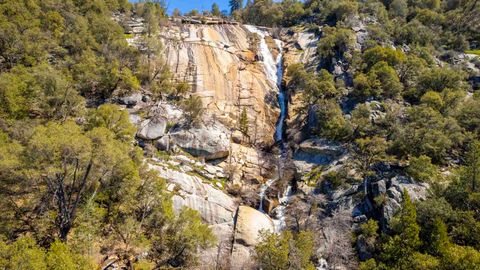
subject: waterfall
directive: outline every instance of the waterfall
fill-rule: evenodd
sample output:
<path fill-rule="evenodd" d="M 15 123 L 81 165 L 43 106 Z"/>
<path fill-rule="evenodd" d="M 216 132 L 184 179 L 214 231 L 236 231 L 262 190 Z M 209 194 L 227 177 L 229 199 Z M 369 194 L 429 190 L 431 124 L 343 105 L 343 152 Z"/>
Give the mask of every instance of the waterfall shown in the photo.
<path fill-rule="evenodd" d="M 285 93 L 282 86 L 283 74 L 283 44 L 281 40 L 273 39 L 279 50 L 279 54 L 275 60 L 264 38 L 270 34 L 266 31 L 261 30 L 254 26 L 248 25 L 244 25 L 251 33 L 255 33 L 260 37 L 259 50 L 263 60 L 263 64 L 267 77 L 278 89 L 278 101 L 280 109 L 280 115 L 276 125 L 276 129 L 275 133 L 274 138 L 276 142 L 282 142 L 283 140 L 283 128 L 284 124 L 287 114 L 287 101 Z M 281 148 L 283 148 L 283 144 L 281 143 Z"/>
<path fill-rule="evenodd" d="M 260 200 L 260 204 L 259 205 L 258 210 L 263 212 L 263 203 L 266 191 L 267 191 L 270 186 L 274 183 L 276 179 L 271 179 L 262 185 L 262 186 L 259 193 Z"/>
<path fill-rule="evenodd" d="M 279 143 L 281 151 L 281 157 L 278 168 L 279 172 L 278 178 L 271 179 L 262 185 L 259 194 L 260 199 L 259 210 L 263 212 L 263 204 L 266 192 L 270 186 L 282 177 L 282 173 L 283 161 L 286 157 L 286 148 L 284 144 L 283 137 L 284 125 L 287 115 L 287 100 L 286 95 L 282 86 L 283 76 L 284 71 L 283 64 L 283 44 L 281 40 L 273 39 L 280 52 L 275 60 L 264 38 L 270 34 L 266 31 L 261 30 L 254 26 L 246 25 L 247 30 L 260 36 L 259 51 L 263 60 L 263 64 L 267 77 L 278 89 L 278 101 L 280 109 L 280 114 L 277 122 L 274 136 L 275 142 Z M 274 218 L 275 231 L 280 232 L 286 225 L 285 214 L 285 210 L 290 198 L 292 189 L 290 184 L 280 199 L 279 197 L 279 205 L 275 209 L 275 220 Z"/>
<path fill-rule="evenodd" d="M 292 191 L 292 186 L 290 185 L 289 184 L 283 195 L 279 200 L 279 207 L 278 205 L 276 209 L 275 207 L 275 215 L 276 219 L 274 219 L 274 223 L 275 231 L 279 232 L 286 227 L 286 222 L 285 213 L 286 207 L 290 200 Z"/>
<path fill-rule="evenodd" d="M 270 81 L 276 85 L 278 85 L 277 62 L 279 61 L 275 61 L 273 56 L 264 38 L 269 35 L 267 31 L 261 30 L 254 26 L 248 25 L 244 26 L 252 33 L 256 34 L 260 37 L 259 50 L 263 60 L 262 60 L 267 77 Z"/>
<path fill-rule="evenodd" d="M 283 142 L 283 128 L 284 124 L 287 114 L 287 101 L 285 93 L 282 85 L 284 68 L 283 67 L 283 45 L 282 41 L 275 39 L 276 44 L 279 49 L 279 54 L 277 58 L 276 69 L 277 67 L 277 75 L 276 73 L 277 80 L 276 82 L 279 90 L 278 99 L 280 110 L 280 115 L 276 125 L 275 140 L 277 142 Z M 282 148 L 284 143 L 281 143 Z M 284 149 L 281 150 L 284 152 Z"/>

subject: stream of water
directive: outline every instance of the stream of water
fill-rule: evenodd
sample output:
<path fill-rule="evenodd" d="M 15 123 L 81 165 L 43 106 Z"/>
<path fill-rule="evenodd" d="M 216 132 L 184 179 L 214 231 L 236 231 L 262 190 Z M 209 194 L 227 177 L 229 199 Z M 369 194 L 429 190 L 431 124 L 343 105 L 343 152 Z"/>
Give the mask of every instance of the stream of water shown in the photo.
<path fill-rule="evenodd" d="M 247 25 L 246 27 L 251 33 L 255 33 L 260 37 L 259 50 L 262 58 L 265 71 L 269 80 L 278 87 L 278 102 L 280 109 L 280 114 L 277 122 L 274 136 L 275 142 L 279 145 L 281 152 L 278 168 L 278 177 L 268 180 L 261 188 L 259 194 L 260 199 L 259 210 L 263 212 L 265 194 L 269 187 L 278 180 L 282 178 L 282 171 L 287 155 L 286 147 L 283 139 L 284 137 L 284 125 L 287 115 L 287 98 L 282 85 L 283 75 L 284 71 L 283 64 L 283 41 L 274 38 L 275 43 L 278 48 L 279 53 L 275 60 L 266 42 L 265 37 L 269 35 L 267 31 L 261 30 L 254 26 Z M 279 205 L 274 209 L 276 218 L 274 219 L 275 229 L 277 232 L 281 230 L 286 226 L 285 221 L 285 209 L 291 194 L 291 186 L 289 185 L 280 199 L 279 197 Z"/>

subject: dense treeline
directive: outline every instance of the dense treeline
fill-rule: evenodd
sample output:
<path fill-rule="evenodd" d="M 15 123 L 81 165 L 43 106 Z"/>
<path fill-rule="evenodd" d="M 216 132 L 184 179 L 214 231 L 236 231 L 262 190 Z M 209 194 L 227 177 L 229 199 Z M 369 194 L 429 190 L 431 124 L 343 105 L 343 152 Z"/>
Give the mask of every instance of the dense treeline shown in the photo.
<path fill-rule="evenodd" d="M 404 192 L 403 207 L 386 228 L 373 219 L 362 225 L 354 239 L 366 245 L 369 256 L 362 258 L 360 269 L 480 269 L 480 220 L 478 199 L 480 195 L 478 168 L 480 155 L 478 119 L 480 115 L 480 97 L 467 80 L 471 76 L 478 76 L 458 62 L 457 55 L 479 46 L 479 33 L 480 3 L 476 1 L 408 1 L 404 0 L 384 1 L 323 1 L 313 0 L 302 3 L 298 1 L 283 1 L 249 1 L 244 8 L 235 10 L 233 15 L 247 23 L 274 26 L 302 25 L 321 35 L 316 50 L 321 63 L 316 70 L 307 70 L 301 62 L 288 67 L 288 88 L 291 94 L 302 96 L 302 107 L 297 109 L 301 119 L 308 120 L 309 135 L 342 142 L 349 145 L 354 156 L 353 165 L 363 180 L 376 175 L 375 166 L 381 162 L 399 164 L 405 174 L 420 182 L 428 183 L 430 188 L 428 200 L 412 203 L 408 193 Z M 359 181 L 340 171 L 315 180 L 328 182 L 335 187 L 344 187 Z M 281 253 L 281 247 L 271 247 L 271 255 Z M 373 202 L 380 207 L 386 200 L 380 197 Z M 362 27 L 367 34 L 360 37 L 357 27 Z M 281 239 L 277 239 L 277 246 L 281 246 Z M 480 66 L 477 59 L 476 68 Z"/>
<path fill-rule="evenodd" d="M 369 0 L 362 3 L 351 0 L 334 1 L 322 0 L 309 0 L 304 2 L 297 0 L 284 0 L 280 2 L 269 0 L 249 0 L 242 9 L 242 1 L 234 0 L 229 3 L 232 8 L 232 15 L 237 19 L 251 24 L 271 26 L 290 26 L 307 22 L 308 23 L 320 25 L 327 24 L 331 26 L 349 26 L 351 18 L 357 16 L 363 17 L 367 16 L 374 17 L 382 26 L 372 26 L 377 38 L 386 40 L 389 35 L 392 40 L 401 44 L 407 43 L 433 44 L 437 47 L 443 47 L 447 46 L 457 49 L 466 49 L 468 42 L 474 42 L 477 47 L 480 31 L 478 27 L 480 14 L 477 1 L 471 0 L 454 1 L 456 0 L 440 1 L 421 0 L 417 1 L 400 0 L 388 1 Z"/>
<path fill-rule="evenodd" d="M 135 128 L 130 124 L 127 113 L 115 105 L 103 104 L 106 100 L 142 89 L 149 91 L 154 98 L 167 98 L 182 105 L 192 121 L 199 118 L 201 101 L 193 96 L 187 99 L 180 98 L 188 91 L 188 84 L 175 82 L 161 57 L 162 46 L 156 36 L 165 19 L 165 9 L 156 1 L 149 1 L 133 6 L 125 0 L 6 0 L 0 2 L 0 224 L 0 269 L 92 269 L 98 254 L 115 257 L 127 266 L 142 269 L 195 266 L 198 262 L 198 250 L 210 247 L 215 240 L 207 226 L 203 224 L 197 212 L 186 209 L 175 215 L 165 181 L 145 166 L 142 152 L 134 143 Z M 454 62 L 456 53 L 479 47 L 480 2 L 475 0 L 400 0 L 386 1 L 320 0 L 275 2 L 271 0 L 231 1 L 232 16 L 245 23 L 272 26 L 289 26 L 302 25 L 321 35 L 317 48 L 320 65 L 317 70 L 308 70 L 301 63 L 288 67 L 288 91 L 302 96 L 301 116 L 316 119 L 310 126 L 310 134 L 350 145 L 354 158 L 353 165 L 363 179 L 375 174 L 375 165 L 380 162 L 404 163 L 403 173 L 431 186 L 429 199 L 413 204 L 407 192 L 403 194 L 403 207 L 385 230 L 373 218 L 362 225 L 354 239 L 366 243 L 370 256 L 361 263 L 361 269 L 478 269 L 480 242 L 480 97 L 466 80 L 470 74 Z M 295 233 L 263 234 L 263 241 L 256 249 L 258 262 L 265 269 L 312 269 L 315 248 L 313 233 L 298 229 Z M 140 38 L 140 49 L 127 45 L 122 15 L 115 21 L 113 15 L 132 13 L 145 19 L 145 32 Z M 334 182 L 334 186 L 344 186 L 355 180 L 338 173 L 319 180 Z M 361 43 L 353 27 L 363 23 L 368 34 Z M 211 14 L 220 15 L 217 5 L 213 5 Z M 382 204 L 383 198 L 376 198 L 375 203 Z"/>
<path fill-rule="evenodd" d="M 143 164 L 143 151 L 134 144 L 135 127 L 130 123 L 127 112 L 114 105 L 102 104 L 107 99 L 144 88 L 160 98 L 189 90 L 187 85 L 175 83 L 161 59 L 161 44 L 154 38 L 165 16 L 164 8 L 158 3 L 150 2 L 132 5 L 125 0 L 98 1 L 56 0 L 9 0 L 0 2 L 0 210 L 0 269 L 95 269 L 101 255 L 115 258 L 130 268 L 149 269 L 156 267 L 188 267 L 198 263 L 197 249 L 209 247 L 215 240 L 208 226 L 203 224 L 198 213 L 188 208 L 174 214 L 170 193 L 166 192 L 166 182 Z M 146 33 L 141 38 L 145 52 L 127 44 L 123 22 L 117 23 L 113 18 L 115 14 L 128 14 L 132 11 L 145 19 Z"/>

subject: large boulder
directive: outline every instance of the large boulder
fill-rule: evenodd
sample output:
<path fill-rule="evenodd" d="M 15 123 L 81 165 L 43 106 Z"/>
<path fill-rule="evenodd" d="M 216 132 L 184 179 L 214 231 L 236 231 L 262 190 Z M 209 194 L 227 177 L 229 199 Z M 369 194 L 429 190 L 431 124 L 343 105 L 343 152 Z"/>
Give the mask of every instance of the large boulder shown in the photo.
<path fill-rule="evenodd" d="M 165 118 L 168 122 L 173 123 L 177 123 L 185 119 L 183 110 L 174 105 L 163 101 L 157 103 L 153 106 L 150 108 L 149 115 L 158 116 Z"/>
<path fill-rule="evenodd" d="M 304 141 L 299 145 L 299 149 L 296 151 L 295 155 L 300 158 L 304 156 L 310 160 L 314 163 L 322 163 L 327 162 L 334 158 L 338 157 L 344 153 L 345 149 L 339 144 L 335 142 L 322 139 L 315 138 L 313 139 L 309 139 Z"/>
<path fill-rule="evenodd" d="M 293 162 L 298 173 L 299 173 L 299 177 L 305 173 L 311 170 L 314 166 L 319 165 L 331 165 L 335 161 L 340 160 L 340 158 L 346 153 L 346 149 L 339 144 L 335 142 L 322 139 L 315 138 L 306 140 L 300 144 L 298 149 L 295 152 L 293 156 Z"/>
<path fill-rule="evenodd" d="M 137 132 L 137 136 L 142 139 L 149 140 L 155 140 L 161 138 L 165 133 L 167 125 L 167 121 L 165 118 L 161 117 L 157 117 L 149 119 L 143 121 L 140 125 L 139 131 Z"/>
<path fill-rule="evenodd" d="M 253 208 L 246 206 L 240 206 L 237 213 L 235 236 L 236 242 L 242 244 L 246 246 L 254 246 L 259 243 L 260 238 L 260 231 L 264 230 L 274 232 L 274 224 L 271 218 L 267 215 Z"/>
<path fill-rule="evenodd" d="M 123 105 L 125 105 L 128 107 L 132 107 L 136 105 L 141 102 L 142 102 L 143 98 L 143 95 L 140 93 L 134 93 L 134 94 L 127 96 L 118 98 L 118 102 Z"/>
<path fill-rule="evenodd" d="M 378 187 L 386 193 L 386 198 L 385 202 L 383 206 L 383 215 L 381 221 L 382 226 L 386 227 L 389 222 L 399 209 L 401 209 L 403 201 L 403 192 L 406 190 L 409 194 L 412 201 L 425 200 L 428 194 L 429 185 L 425 183 L 418 183 L 409 177 L 398 175 L 393 177 L 390 181 L 389 187 L 385 192 L 385 186 L 382 184 Z M 382 181 L 376 183 L 384 182 Z M 375 189 L 372 187 L 373 191 Z"/>
<path fill-rule="evenodd" d="M 207 127 L 185 129 L 181 128 L 169 133 L 170 143 L 178 146 L 192 155 L 198 157 L 202 157 L 208 160 L 218 159 L 227 157 L 229 154 L 230 139 L 227 130 L 218 124 Z"/>
<path fill-rule="evenodd" d="M 182 209 L 180 208 L 187 207 L 199 211 L 203 220 L 209 224 L 233 223 L 234 212 L 236 209 L 236 204 L 233 198 L 223 192 L 208 184 L 203 182 L 200 178 L 183 172 L 174 170 L 167 167 L 150 165 L 151 168 L 157 171 L 159 175 L 167 181 L 170 190 L 175 190 L 175 194 L 173 197 L 173 205 L 175 210 L 178 211 Z"/>

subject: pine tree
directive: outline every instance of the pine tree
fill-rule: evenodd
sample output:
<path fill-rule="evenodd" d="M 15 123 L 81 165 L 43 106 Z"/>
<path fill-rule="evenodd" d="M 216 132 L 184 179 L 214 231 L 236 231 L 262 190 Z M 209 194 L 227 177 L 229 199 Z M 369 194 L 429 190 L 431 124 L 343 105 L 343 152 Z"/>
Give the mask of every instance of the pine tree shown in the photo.
<path fill-rule="evenodd" d="M 248 117 L 247 112 L 245 107 L 244 107 L 241 114 L 240 119 L 240 130 L 244 135 L 248 136 L 249 128 Z"/>
<path fill-rule="evenodd" d="M 421 243 L 419 235 L 420 227 L 415 220 L 417 215 L 415 206 L 411 200 L 407 190 L 404 190 L 403 195 L 403 204 L 402 208 L 395 218 L 392 220 L 391 225 L 392 229 L 395 234 L 384 244 L 381 256 L 383 261 L 389 265 L 395 266 L 399 269 L 404 269 L 404 267 L 410 264 L 414 254 L 417 250 Z"/>
<path fill-rule="evenodd" d="M 230 0 L 229 3 L 231 9 L 231 13 L 233 13 L 238 10 L 240 10 L 243 6 L 243 0 Z"/>
<path fill-rule="evenodd" d="M 445 224 L 440 218 L 436 218 L 434 222 L 434 226 L 431 234 L 430 253 L 436 256 L 441 256 L 446 253 L 450 243 L 447 232 L 447 228 Z"/>
<path fill-rule="evenodd" d="M 466 178 L 470 184 L 471 190 L 472 192 L 476 192 L 478 179 L 480 176 L 480 142 L 476 141 L 474 141 L 470 146 L 470 150 L 467 155 L 467 163 L 466 170 L 465 174 Z"/>
<path fill-rule="evenodd" d="M 212 5 L 212 9 L 211 12 L 213 16 L 219 17 L 221 14 L 220 8 L 219 7 L 217 3 L 213 3 Z"/>
<path fill-rule="evenodd" d="M 399 226 L 400 236 L 402 240 L 402 246 L 406 252 L 410 252 L 416 249 L 420 244 L 420 240 L 419 236 L 420 228 L 416 220 L 417 214 L 416 209 L 407 190 L 404 190 L 403 195 L 403 207 L 400 213 L 400 222 Z"/>

